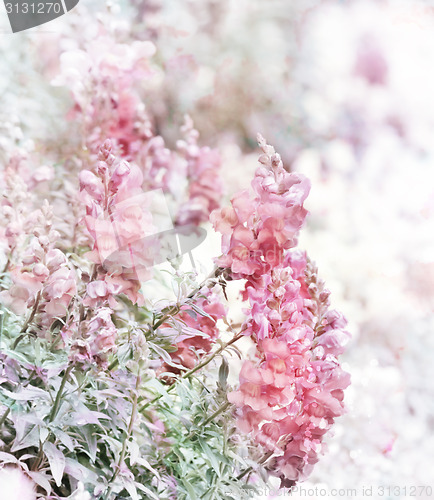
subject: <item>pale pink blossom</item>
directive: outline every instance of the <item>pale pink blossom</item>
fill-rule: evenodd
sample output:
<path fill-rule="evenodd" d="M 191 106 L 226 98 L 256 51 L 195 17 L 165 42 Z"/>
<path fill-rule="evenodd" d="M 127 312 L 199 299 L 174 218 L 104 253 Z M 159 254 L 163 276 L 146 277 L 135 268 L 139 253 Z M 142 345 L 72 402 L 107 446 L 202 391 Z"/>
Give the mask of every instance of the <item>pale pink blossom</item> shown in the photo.
<path fill-rule="evenodd" d="M 178 364 L 190 369 L 194 367 L 199 357 L 209 352 L 214 344 L 219 335 L 219 330 L 216 324 L 217 320 L 226 316 L 226 308 L 221 302 L 219 296 L 210 289 L 203 289 L 201 293 L 206 296 L 196 299 L 195 305 L 204 311 L 208 316 L 201 315 L 194 312 L 193 317 L 187 312 L 188 306 L 183 307 L 176 318 L 184 324 L 188 329 L 189 333 L 186 335 L 177 335 L 177 350 L 170 355 L 173 361 Z M 176 368 L 165 365 L 164 367 L 165 371 L 170 371 L 174 373 L 179 373 Z M 197 334 L 193 334 L 196 330 Z"/>
<path fill-rule="evenodd" d="M 237 424 L 240 430 L 251 435 L 252 440 L 277 457 L 268 467 L 271 473 L 279 477 L 283 486 L 290 486 L 308 476 L 322 449 L 321 444 L 322 436 L 332 425 L 333 419 L 344 412 L 343 391 L 349 384 L 349 375 L 341 369 L 336 357 L 342 353 L 350 335 L 344 330 L 346 322 L 340 314 L 329 310 L 329 292 L 317 275 L 317 270 L 304 253 L 293 249 L 297 241 L 297 235 L 306 215 L 303 203 L 309 191 L 309 183 L 305 178 L 285 172 L 279 155 L 259 137 L 259 142 L 264 154 L 259 159 L 263 166 L 258 168 L 253 183 L 255 198 L 251 199 L 246 191 L 233 198 L 231 207 L 215 212 L 212 216 L 215 228 L 222 233 L 223 256 L 217 259 L 218 265 L 228 268 L 233 279 L 242 278 L 247 281 L 241 296 L 251 305 L 241 331 L 252 338 L 256 345 L 256 360 L 244 362 L 239 376 L 240 384 L 238 389 L 228 394 L 228 400 L 236 406 Z"/>
<path fill-rule="evenodd" d="M 185 139 L 177 143 L 178 150 L 182 153 L 187 162 L 186 175 L 189 183 L 187 196 L 189 200 L 183 204 L 180 209 L 177 216 L 177 224 L 182 225 L 192 224 L 197 225 L 203 222 L 207 222 L 212 211 L 219 207 L 223 189 L 222 182 L 219 173 L 221 162 L 218 152 L 207 147 L 199 147 L 197 142 L 199 134 L 193 127 L 193 122 L 189 116 L 185 116 L 185 125 L 180 129 L 184 132 Z"/>
<path fill-rule="evenodd" d="M 27 500 L 36 500 L 36 485 L 23 471 L 15 467 L 6 466 L 0 470 L 0 489 L 2 498 L 10 500 L 14 499 Z"/>
<path fill-rule="evenodd" d="M 99 161 L 94 172 L 83 170 L 80 175 L 81 200 L 86 206 L 85 224 L 92 241 L 92 250 L 85 255 L 89 260 L 100 266 L 100 271 L 94 284 L 89 284 L 85 304 L 94 305 L 105 299 L 114 307 L 113 301 L 109 296 L 124 293 L 134 302 L 143 303 L 143 296 L 139 293 L 141 282 L 150 278 L 150 268 L 154 262 L 153 246 L 148 236 L 155 232 L 147 198 L 142 188 L 143 176 L 138 166 L 116 158 L 112 152 L 112 144 L 107 140 L 100 148 L 98 155 Z"/>
<path fill-rule="evenodd" d="M 216 230 L 222 233 L 222 245 L 223 255 L 217 261 L 219 266 L 231 269 L 235 277 L 246 277 L 262 274 L 282 262 L 284 251 L 295 246 L 297 233 L 304 221 L 307 211 L 303 208 L 303 203 L 308 194 L 310 187 L 309 181 L 299 174 L 289 173 L 284 169 L 280 157 L 271 146 L 267 145 L 262 137 L 257 137 L 264 154 L 258 159 L 262 165 L 257 170 L 252 185 L 255 195 L 252 200 L 246 190 L 234 196 L 231 201 L 232 208 L 214 211 L 211 215 L 211 220 Z"/>
<path fill-rule="evenodd" d="M 70 270 L 66 267 L 62 267 L 55 271 L 48 279 L 42 295 L 46 303 L 45 308 L 46 313 L 51 316 L 64 316 L 72 299 L 77 294 L 76 280 L 74 272 Z"/>
<path fill-rule="evenodd" d="M 100 365 L 106 365 L 108 357 L 108 355 L 116 351 L 117 329 L 112 320 L 111 316 L 113 312 L 111 308 L 104 307 L 95 310 L 91 319 L 79 322 L 74 322 L 64 329 L 63 334 L 71 346 L 71 351 L 70 355 L 71 359 L 84 364 L 94 362 Z"/>

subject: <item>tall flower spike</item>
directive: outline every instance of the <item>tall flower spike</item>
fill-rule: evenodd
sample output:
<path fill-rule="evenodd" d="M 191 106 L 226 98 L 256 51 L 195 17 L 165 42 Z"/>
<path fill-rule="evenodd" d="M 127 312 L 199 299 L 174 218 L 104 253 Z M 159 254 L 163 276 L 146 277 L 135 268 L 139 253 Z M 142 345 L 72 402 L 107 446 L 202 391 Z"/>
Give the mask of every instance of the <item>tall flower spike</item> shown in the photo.
<path fill-rule="evenodd" d="M 185 123 L 181 130 L 183 132 L 185 139 L 177 142 L 178 149 L 187 161 L 187 169 L 186 174 L 188 181 L 188 201 L 181 206 L 177 218 L 177 224 L 182 225 L 193 224 L 197 225 L 203 222 L 207 222 L 211 212 L 219 207 L 223 189 L 222 183 L 219 173 L 221 162 L 218 152 L 208 147 L 199 147 L 198 142 L 199 132 L 194 128 L 192 119 L 187 115 L 185 118 Z"/>
<path fill-rule="evenodd" d="M 230 207 L 214 211 L 211 215 L 211 220 L 216 230 L 222 233 L 222 246 L 223 256 L 216 261 L 219 266 L 231 269 L 234 278 L 249 278 L 253 280 L 282 262 L 285 250 L 295 246 L 297 242 L 296 235 L 303 223 L 307 212 L 302 205 L 310 190 L 310 183 L 304 176 L 294 173 L 288 173 L 283 167 L 280 157 L 271 146 L 267 145 L 261 135 L 257 137 L 263 152 L 259 159 L 261 165 L 257 170 L 252 185 L 255 195 L 252 199 L 248 191 L 242 191 L 232 198 Z"/>
<path fill-rule="evenodd" d="M 82 200 L 86 206 L 85 224 L 92 240 L 92 250 L 86 256 L 97 265 L 97 278 L 87 285 L 87 295 L 83 304 L 91 306 L 107 301 L 114 307 L 113 295 L 125 294 L 135 303 L 142 304 L 144 299 L 140 292 L 141 282 L 150 278 L 150 268 L 153 264 L 153 255 L 149 235 L 156 232 L 148 206 L 147 198 L 141 187 L 143 179 L 140 169 L 135 165 L 119 159 L 112 154 L 112 143 L 107 140 L 100 148 L 98 165 L 95 173 L 84 169 L 80 174 L 80 185 Z"/>
<path fill-rule="evenodd" d="M 70 89 L 76 104 L 69 116 L 78 117 L 83 125 L 83 139 L 87 146 L 93 153 L 97 152 L 100 144 L 105 137 L 112 137 L 123 150 L 123 154 L 127 157 L 138 148 L 137 144 L 151 136 L 149 119 L 137 91 L 138 83 L 144 81 L 151 73 L 149 61 L 156 51 L 152 42 L 136 41 L 128 45 L 115 42 L 111 37 L 101 36 L 89 44 L 87 51 L 71 50 L 63 53 L 61 57 L 61 73 L 53 82 L 58 85 L 67 85 Z"/>
<path fill-rule="evenodd" d="M 223 256 L 217 260 L 219 266 L 227 267 L 232 279 L 246 279 L 243 296 L 251 305 L 242 330 L 256 343 L 256 361 L 244 361 L 240 376 L 240 387 L 228 394 L 228 400 L 236 406 L 237 421 L 240 431 L 248 433 L 256 444 L 273 457 L 265 466 L 271 474 L 280 478 L 282 487 L 291 486 L 309 475 L 322 449 L 322 437 L 331 426 L 335 418 L 343 413 L 343 390 L 349 385 L 349 375 L 341 369 L 336 357 L 342 353 L 349 336 L 344 329 L 346 322 L 339 313 L 329 310 L 329 293 L 317 275 L 317 269 L 307 258 L 306 253 L 293 249 L 297 241 L 297 234 L 304 221 L 306 214 L 303 204 L 309 190 L 309 182 L 302 176 L 285 170 L 278 154 L 258 135 L 258 141 L 263 153 L 259 159 L 261 165 L 257 170 L 252 184 L 255 195 L 252 199 L 247 191 L 234 196 L 229 207 L 213 214 L 214 226 L 223 234 L 222 243 Z"/>
<path fill-rule="evenodd" d="M 29 315 L 34 319 L 38 319 L 39 328 L 43 333 L 45 327 L 49 327 L 55 318 L 65 316 L 72 299 L 76 293 L 76 275 L 69 267 L 68 261 L 63 252 L 55 247 L 60 235 L 52 226 L 53 210 L 46 199 L 40 210 L 33 211 L 27 218 L 24 226 L 28 234 L 32 228 L 33 234 L 28 245 L 24 247 L 21 262 L 10 266 L 10 274 L 13 285 L 8 289 L 0 293 L 1 297 L 5 304 L 18 314 L 23 314 L 29 307 L 34 311 Z"/>

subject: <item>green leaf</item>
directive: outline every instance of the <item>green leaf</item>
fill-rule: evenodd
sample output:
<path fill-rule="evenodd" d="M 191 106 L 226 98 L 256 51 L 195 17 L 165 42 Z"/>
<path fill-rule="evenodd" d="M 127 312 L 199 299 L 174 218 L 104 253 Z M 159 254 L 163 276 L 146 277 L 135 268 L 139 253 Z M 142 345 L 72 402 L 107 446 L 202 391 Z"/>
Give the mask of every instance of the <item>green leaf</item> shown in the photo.
<path fill-rule="evenodd" d="M 80 481 L 84 483 L 87 482 L 97 482 L 98 476 L 95 472 L 88 468 L 83 465 L 76 460 L 66 457 L 65 462 L 65 473 Z"/>
<path fill-rule="evenodd" d="M 140 498 L 137 492 L 137 488 L 133 482 L 123 477 L 121 479 L 123 485 L 128 492 L 132 500 L 140 500 Z"/>
<path fill-rule="evenodd" d="M 18 460 L 14 455 L 8 453 L 2 452 L 0 452 L 0 461 L 3 463 L 13 463 L 18 464 L 19 461 Z"/>
<path fill-rule="evenodd" d="M 56 436 L 66 448 L 70 451 L 74 451 L 75 446 L 74 443 L 73 439 L 65 432 L 60 430 L 61 429 L 56 429 L 52 432 L 54 432 Z"/>
<path fill-rule="evenodd" d="M 37 447 L 39 446 L 40 439 L 39 438 L 39 427 L 35 425 L 30 428 L 30 430 L 24 433 L 24 429 L 22 436 L 17 434 L 16 438 L 10 452 L 16 453 L 15 452 L 26 448 Z M 27 430 L 27 426 L 25 429 Z"/>
<path fill-rule="evenodd" d="M 62 483 L 62 480 L 65 467 L 65 456 L 53 443 L 49 442 L 45 442 L 43 446 L 43 450 L 48 460 L 52 474 L 57 486 L 60 487 Z"/>
<path fill-rule="evenodd" d="M 208 458 L 211 465 L 215 472 L 220 476 L 220 463 L 216 456 L 215 456 L 214 452 L 207 444 L 203 439 L 199 438 L 198 441 L 201 447 L 207 458 Z"/>
<path fill-rule="evenodd" d="M 3 394 L 7 396 L 12 399 L 19 401 L 32 401 L 38 399 L 43 399 L 47 401 L 51 401 L 50 397 L 47 391 L 33 386 L 28 387 L 14 393 L 7 390 L 3 388 Z"/>
<path fill-rule="evenodd" d="M 222 363 L 219 369 L 219 382 L 223 390 L 226 390 L 227 386 L 227 380 L 229 372 L 229 366 L 227 361 L 225 357 L 222 358 Z"/>
<path fill-rule="evenodd" d="M 128 360 L 132 359 L 132 349 L 130 344 L 126 343 L 118 347 L 118 349 L 116 355 L 119 362 L 120 366 L 125 366 L 125 364 Z"/>
<path fill-rule="evenodd" d="M 202 316 L 207 318 L 211 320 L 215 323 L 215 322 L 214 318 L 213 318 L 201 308 L 196 305 L 197 304 L 191 303 L 190 305 L 194 311 L 201 315 Z"/>
<path fill-rule="evenodd" d="M 28 474 L 33 480 L 34 482 L 44 489 L 48 497 L 51 493 L 51 489 L 52 490 L 49 478 L 47 475 L 41 472 L 37 472 L 29 471 Z"/>
<path fill-rule="evenodd" d="M 190 500 L 195 500 L 198 498 L 196 494 L 195 490 L 191 484 L 184 478 L 180 478 L 181 481 L 183 485 L 188 492 L 190 496 Z"/>
<path fill-rule="evenodd" d="M 152 342 L 148 342 L 148 345 L 151 351 L 153 351 L 161 358 L 166 362 L 170 362 L 171 358 L 167 351 L 161 347 Z"/>
<path fill-rule="evenodd" d="M 89 449 L 84 451 L 88 454 L 92 462 L 95 462 L 97 453 L 97 434 L 94 430 L 91 425 L 87 425 L 82 427 L 81 431 L 86 441 L 88 448 Z"/>
<path fill-rule="evenodd" d="M 136 482 L 135 485 L 136 487 L 142 491 L 147 494 L 147 498 L 151 498 L 155 500 L 160 500 L 159 497 L 148 488 L 142 484 Z"/>

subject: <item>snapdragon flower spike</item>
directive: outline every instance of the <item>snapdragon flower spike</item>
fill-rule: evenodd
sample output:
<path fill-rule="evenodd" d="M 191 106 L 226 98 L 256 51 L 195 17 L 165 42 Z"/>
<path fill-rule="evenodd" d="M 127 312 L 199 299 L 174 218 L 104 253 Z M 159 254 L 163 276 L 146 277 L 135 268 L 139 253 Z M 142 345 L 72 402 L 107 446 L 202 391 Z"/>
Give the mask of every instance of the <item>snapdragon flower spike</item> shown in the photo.
<path fill-rule="evenodd" d="M 64 52 L 61 56 L 61 74 L 54 80 L 55 84 L 69 86 L 76 105 L 70 112 L 70 117 L 79 119 L 83 125 L 83 138 L 91 152 L 96 153 L 104 137 L 111 137 L 123 150 L 124 155 L 128 158 L 133 150 L 137 149 L 137 144 L 151 136 L 151 128 L 149 119 L 137 91 L 138 85 L 148 78 L 151 72 L 149 61 L 155 52 L 155 47 L 151 42 L 137 41 L 130 44 L 117 43 L 114 39 L 108 36 L 101 36 L 89 44 L 86 52 L 82 50 L 72 50 Z"/>
<path fill-rule="evenodd" d="M 278 284 L 286 293 L 276 287 L 276 280 L 270 279 L 272 286 L 266 287 L 262 313 L 268 328 L 266 335 L 258 335 L 260 324 L 252 320 L 249 332 L 257 342 L 257 362 L 245 361 L 240 374 L 240 389 L 228 394 L 228 399 L 238 407 L 238 425 L 241 430 L 251 434 L 254 440 L 276 456 L 269 467 L 271 473 L 281 478 L 281 485 L 287 487 L 308 476 L 322 449 L 322 437 L 330 428 L 335 418 L 344 412 L 343 391 L 349 384 L 349 375 L 342 370 L 336 358 L 342 353 L 349 337 L 345 329 L 345 320 L 337 312 L 328 310 L 328 297 L 324 302 L 324 295 L 306 295 L 305 290 L 309 290 L 310 284 L 306 278 L 294 271 L 291 276 L 291 263 L 296 268 L 304 257 L 304 273 L 308 264 L 304 254 L 292 251 L 284 269 L 280 269 Z M 321 316 L 315 316 L 311 310 L 322 311 Z M 282 283 L 282 274 L 288 280 Z"/>
<path fill-rule="evenodd" d="M 295 246 L 297 242 L 296 236 L 304 221 L 307 211 L 302 205 L 310 190 L 310 184 L 307 178 L 299 174 L 287 172 L 284 168 L 280 157 L 271 146 L 267 145 L 262 136 L 258 135 L 258 142 L 263 151 L 259 160 L 262 165 L 257 169 L 252 185 L 255 195 L 252 200 L 248 191 L 243 191 L 234 196 L 231 201 L 231 206 L 215 211 L 211 214 L 211 220 L 216 230 L 222 234 L 222 248 L 223 254 L 216 262 L 221 267 L 230 269 L 234 279 L 251 277 L 253 279 L 260 276 L 282 262 L 284 251 Z"/>
<path fill-rule="evenodd" d="M 75 295 L 77 290 L 75 273 L 70 269 L 68 261 L 63 252 L 55 247 L 60 235 L 52 226 L 52 208 L 46 200 L 41 208 L 28 216 L 26 221 L 27 231 L 31 227 L 33 231 L 29 244 L 25 247 L 20 264 L 10 265 L 10 276 L 12 280 L 12 284 L 9 289 L 0 293 L 1 298 L 6 305 L 17 314 L 24 314 L 27 309 L 34 309 L 33 317 L 38 320 L 40 330 L 44 332 L 44 327 L 50 327 L 55 317 L 65 316 L 72 299 Z"/>
<path fill-rule="evenodd" d="M 178 149 L 187 161 L 187 168 L 186 175 L 189 182 L 188 191 L 188 201 L 182 205 L 178 213 L 177 220 L 177 224 L 182 225 L 192 224 L 197 225 L 203 222 L 207 222 L 211 213 L 220 206 L 220 200 L 222 196 L 223 190 L 222 182 L 219 173 L 221 162 L 218 152 L 208 147 L 200 147 L 198 144 L 199 132 L 194 128 L 192 119 L 187 115 L 185 118 L 185 123 L 181 129 L 184 135 L 185 139 L 177 142 Z"/>
<path fill-rule="evenodd" d="M 2 198 L 0 208 L 1 219 L 0 224 L 1 245 L 4 249 L 9 261 L 14 258 L 18 260 L 28 234 L 26 230 L 26 220 L 33 211 L 34 196 L 26 184 L 25 179 L 21 174 L 20 169 L 21 162 L 25 156 L 21 153 L 15 152 L 11 156 L 2 174 L 2 181 L 5 187 L 2 192 Z"/>
<path fill-rule="evenodd" d="M 147 199 L 141 187 L 143 179 L 140 169 L 135 165 L 116 158 L 112 153 L 112 143 L 108 140 L 100 147 L 99 160 L 96 171 L 84 170 L 80 171 L 80 182 L 81 198 L 86 206 L 85 223 L 92 242 L 92 250 L 85 255 L 97 265 L 97 277 L 87 285 L 87 293 L 83 305 L 94 306 L 108 302 L 111 307 L 115 306 L 114 295 L 125 294 L 134 303 L 142 304 L 144 299 L 140 292 L 141 282 L 150 278 L 150 268 L 154 263 L 151 240 L 147 237 L 157 231 L 152 222 L 152 216 L 147 206 Z"/>
<path fill-rule="evenodd" d="M 282 487 L 289 487 L 308 476 L 322 449 L 322 437 L 332 425 L 335 418 L 344 412 L 343 391 L 349 384 L 349 375 L 341 369 L 336 356 L 342 353 L 350 335 L 345 330 L 346 321 L 339 313 L 329 310 L 329 292 L 318 277 L 316 268 L 308 259 L 306 253 L 294 249 L 298 233 L 306 214 L 303 204 L 310 185 L 304 177 L 284 171 L 279 155 L 260 137 L 259 142 L 264 153 L 260 158 L 262 165 L 257 171 L 252 185 L 255 193 L 253 201 L 245 191 L 232 199 L 232 207 L 214 215 L 215 228 L 223 233 L 222 247 L 225 255 L 216 261 L 222 266 L 226 266 L 231 278 L 247 280 L 242 297 L 251 304 L 242 331 L 256 343 L 256 361 L 244 361 L 240 374 L 240 387 L 228 394 L 228 400 L 236 406 L 238 428 L 247 434 L 273 458 L 265 464 L 270 473 L 280 478 Z"/>
<path fill-rule="evenodd" d="M 177 350 L 170 355 L 174 362 L 191 370 L 197 363 L 199 357 L 210 352 L 215 342 L 219 335 L 219 330 L 216 324 L 217 320 L 225 317 L 227 312 L 225 307 L 221 302 L 219 294 L 208 288 L 201 290 L 202 297 L 197 298 L 195 301 L 196 310 L 201 309 L 207 316 L 191 311 L 187 312 L 189 306 L 187 305 L 181 308 L 181 312 L 175 318 L 180 320 L 182 325 L 183 333 L 177 337 Z M 165 366 L 165 370 L 175 373 L 179 373 L 179 370 L 174 367 Z M 195 336 L 194 332 L 201 332 Z"/>

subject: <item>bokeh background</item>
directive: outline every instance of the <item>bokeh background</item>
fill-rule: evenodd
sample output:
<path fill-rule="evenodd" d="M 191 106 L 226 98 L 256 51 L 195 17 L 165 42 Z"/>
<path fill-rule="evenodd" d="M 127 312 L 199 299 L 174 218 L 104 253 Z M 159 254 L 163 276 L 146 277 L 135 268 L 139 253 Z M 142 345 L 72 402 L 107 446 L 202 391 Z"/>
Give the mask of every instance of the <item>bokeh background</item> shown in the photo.
<path fill-rule="evenodd" d="M 146 106 L 155 119 L 155 128 L 170 144 L 175 142 L 184 113 L 191 114 L 203 142 L 219 149 L 223 159 L 222 173 L 226 197 L 247 187 L 257 165 L 256 133 L 260 132 L 281 155 L 288 170 L 303 172 L 313 184 L 306 206 L 311 213 L 299 243 L 317 263 L 332 294 L 332 305 L 345 313 L 354 338 L 343 358 L 344 368 L 352 373 L 352 385 L 346 393 L 348 412 L 336 422 L 334 435 L 328 437 L 328 450 L 301 491 L 292 493 L 290 498 L 364 498 L 363 489 L 373 487 L 372 498 L 407 498 L 415 486 L 417 498 L 434 498 L 434 493 L 425 487 L 434 487 L 434 378 L 432 374 L 434 351 L 434 2 L 412 1 L 218 0 L 142 0 L 109 2 L 83 0 L 71 13 L 33 31 L 14 35 L 0 34 L 0 148 L 4 153 L 14 147 L 38 148 L 56 141 L 59 131 L 69 126 L 62 117 L 71 104 L 66 90 L 52 84 L 59 70 L 60 52 L 89 45 L 103 33 L 110 33 L 120 41 L 152 40 L 157 48 L 153 79 L 143 83 L 147 97 Z M 212 237 L 194 255 L 205 265 L 220 250 Z M 311 495 L 314 487 L 321 487 L 321 493 Z"/>

